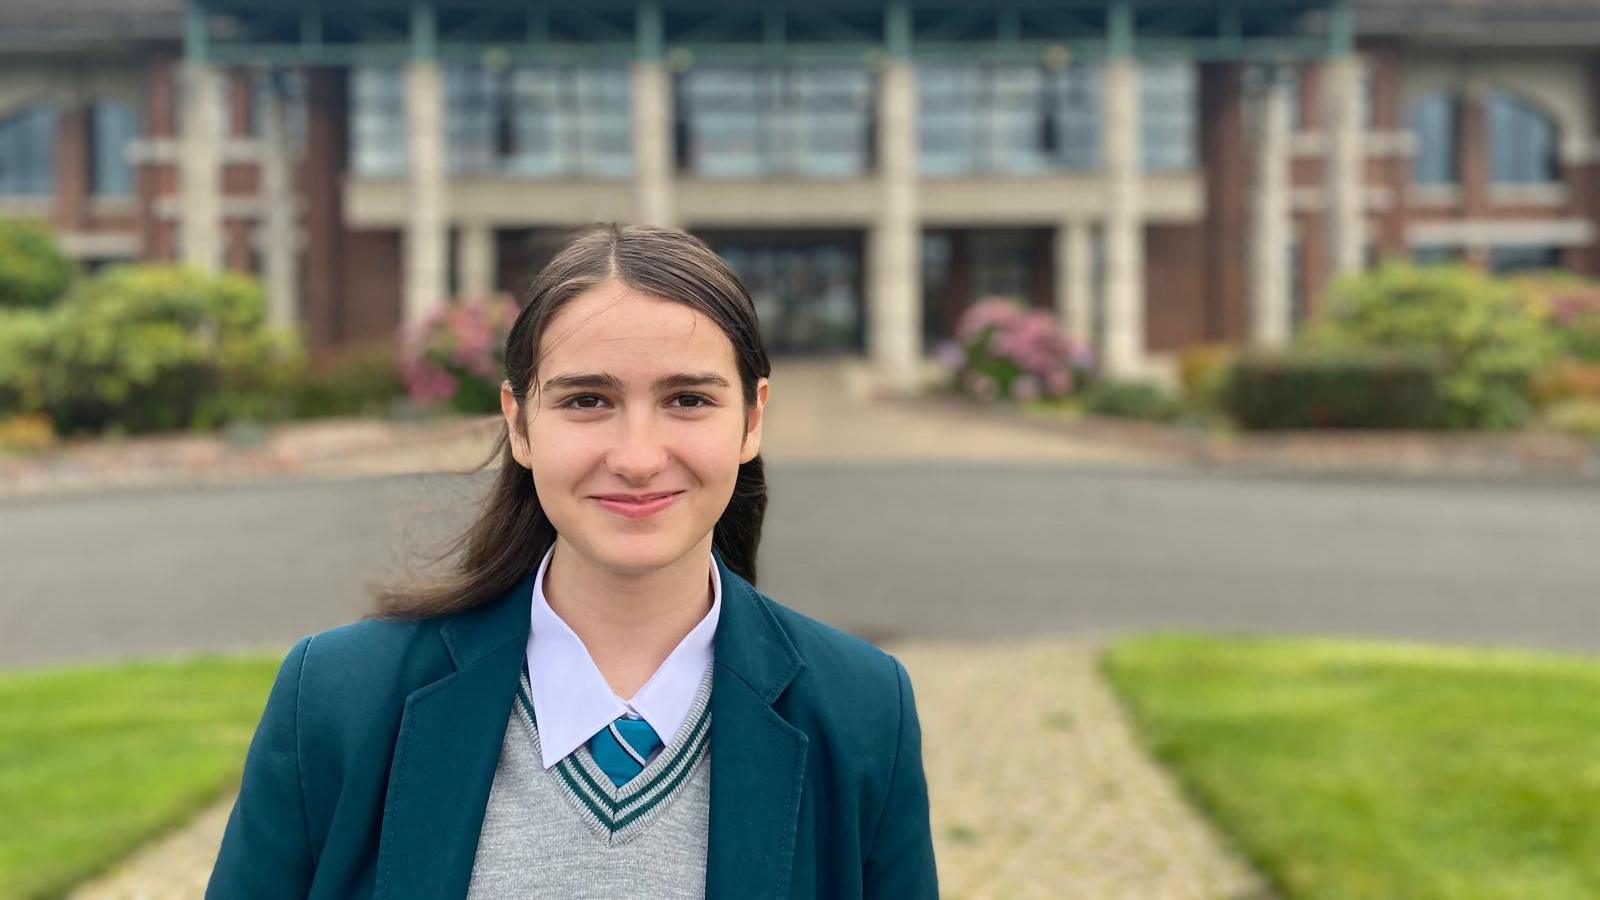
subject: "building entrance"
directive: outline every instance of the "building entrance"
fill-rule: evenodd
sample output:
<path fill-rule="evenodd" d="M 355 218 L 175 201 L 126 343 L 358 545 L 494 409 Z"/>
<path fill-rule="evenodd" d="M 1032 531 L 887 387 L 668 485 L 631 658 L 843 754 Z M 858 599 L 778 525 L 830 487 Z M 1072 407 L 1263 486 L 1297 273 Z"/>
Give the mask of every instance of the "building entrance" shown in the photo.
<path fill-rule="evenodd" d="M 703 232 L 699 235 L 727 262 L 749 290 L 757 310 L 765 346 L 770 354 L 815 355 L 864 351 L 864 317 L 862 265 L 862 235 L 857 232 L 768 233 L 764 232 Z"/>

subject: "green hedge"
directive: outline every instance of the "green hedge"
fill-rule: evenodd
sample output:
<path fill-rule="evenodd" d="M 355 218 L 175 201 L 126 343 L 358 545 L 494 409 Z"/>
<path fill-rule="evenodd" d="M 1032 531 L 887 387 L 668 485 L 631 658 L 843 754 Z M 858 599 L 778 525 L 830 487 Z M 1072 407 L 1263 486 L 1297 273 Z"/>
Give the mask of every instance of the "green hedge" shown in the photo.
<path fill-rule="evenodd" d="M 294 415 L 299 418 L 331 416 L 386 415 L 406 394 L 400 374 L 393 340 L 383 340 L 350 347 L 311 366 L 300 376 L 295 392 Z"/>
<path fill-rule="evenodd" d="M 166 266 L 116 267 L 78 283 L 55 307 L 45 311 L 14 311 L 0 331 L 0 414 L 45 412 L 60 433 L 118 430 L 131 432 L 215 427 L 232 419 L 279 419 L 294 412 L 292 388 L 304 360 L 297 336 L 266 326 L 263 292 L 253 279 L 235 274 L 207 275 L 192 270 Z"/>
<path fill-rule="evenodd" d="M 1442 361 L 1436 352 L 1421 349 L 1408 351 L 1368 350 L 1257 352 L 1243 354 L 1231 368 L 1222 394 L 1226 411 L 1242 427 L 1250 429 L 1337 428 L 1433 428 L 1444 422 L 1444 397 L 1441 389 Z"/>
<path fill-rule="evenodd" d="M 75 272 L 75 265 L 61 251 L 52 231 L 42 223 L 25 221 L 0 222 L 0 308 L 42 309 L 56 302 L 68 288 Z"/>
<path fill-rule="evenodd" d="M 1536 412 L 1527 387 L 1532 373 L 1558 356 L 1562 350 L 1543 313 L 1529 304 L 1514 285 L 1467 266 L 1415 266 L 1392 263 L 1336 282 L 1327 300 L 1327 313 L 1312 323 L 1299 346 L 1327 350 L 1428 347 L 1438 353 L 1442 362 L 1443 423 L 1454 428 L 1499 429 L 1520 427 Z"/>
<path fill-rule="evenodd" d="M 1183 412 L 1181 401 L 1155 384 L 1133 381 L 1099 381 L 1083 391 L 1080 402 L 1084 411 L 1095 415 L 1156 421 L 1171 421 Z"/>

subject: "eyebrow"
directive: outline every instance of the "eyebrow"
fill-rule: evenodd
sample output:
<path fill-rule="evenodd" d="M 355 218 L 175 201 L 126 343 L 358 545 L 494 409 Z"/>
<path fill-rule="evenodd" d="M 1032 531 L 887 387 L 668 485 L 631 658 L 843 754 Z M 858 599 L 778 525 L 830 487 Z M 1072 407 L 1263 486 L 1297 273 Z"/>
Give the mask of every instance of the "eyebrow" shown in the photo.
<path fill-rule="evenodd" d="M 623 391 L 622 383 L 614 376 L 608 373 L 574 373 L 555 376 L 544 382 L 543 390 L 550 391 L 579 388 L 594 389 L 608 389 L 619 393 Z M 695 387 L 730 387 L 728 380 L 715 372 L 675 373 L 656 378 L 651 387 L 658 392 L 675 389 Z"/>

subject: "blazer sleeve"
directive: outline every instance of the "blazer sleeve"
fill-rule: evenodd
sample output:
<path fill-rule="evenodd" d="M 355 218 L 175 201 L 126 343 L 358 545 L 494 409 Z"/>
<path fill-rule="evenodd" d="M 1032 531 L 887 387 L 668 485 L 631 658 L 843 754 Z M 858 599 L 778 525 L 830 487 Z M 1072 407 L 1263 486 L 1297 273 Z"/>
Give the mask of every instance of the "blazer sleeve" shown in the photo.
<path fill-rule="evenodd" d="M 909 676 L 899 660 L 893 660 L 898 681 L 899 697 L 899 732 L 885 805 L 877 824 L 864 867 L 864 896 L 868 898 L 891 898 L 909 900 L 939 897 L 929 812 L 929 802 L 921 751 L 921 733 Z"/>
<path fill-rule="evenodd" d="M 232 810 L 205 895 L 208 900 L 242 900 L 246 898 L 304 898 L 308 892 L 315 865 L 309 839 L 301 781 L 298 714 L 301 674 L 312 637 L 305 637 L 290 650 L 280 668 L 247 754 L 238 798 Z"/>

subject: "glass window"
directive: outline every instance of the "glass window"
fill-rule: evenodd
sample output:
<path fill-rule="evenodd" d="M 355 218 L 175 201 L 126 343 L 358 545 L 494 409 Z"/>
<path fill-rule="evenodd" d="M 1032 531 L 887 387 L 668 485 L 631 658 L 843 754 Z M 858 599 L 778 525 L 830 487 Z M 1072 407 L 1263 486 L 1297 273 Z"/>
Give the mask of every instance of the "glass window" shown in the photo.
<path fill-rule="evenodd" d="M 632 166 L 629 81 L 626 70 L 619 67 L 571 66 L 524 66 L 495 70 L 480 66 L 458 66 L 446 70 L 447 158 L 452 171 L 536 177 L 581 175 L 601 177 L 627 176 Z"/>
<path fill-rule="evenodd" d="M 1453 94 L 1438 92 L 1419 98 L 1410 105 L 1407 112 L 1408 126 L 1416 143 L 1413 165 L 1413 178 L 1416 184 L 1455 184 L 1458 178 L 1456 144 L 1458 105 Z"/>
<path fill-rule="evenodd" d="M 1446 245 L 1423 245 L 1412 248 L 1412 261 L 1419 266 L 1447 265 L 1460 262 L 1463 258 L 1463 250 L 1460 246 Z"/>
<path fill-rule="evenodd" d="M 1302 101 L 1302 87 L 1300 70 L 1293 66 L 1279 66 L 1271 76 L 1280 80 L 1285 93 L 1288 110 L 1288 126 L 1291 131 L 1300 131 L 1306 129 L 1306 114 L 1305 105 Z"/>
<path fill-rule="evenodd" d="M 1074 63 L 1046 77 L 1047 113 L 1046 150 L 1057 165 L 1073 169 L 1092 169 L 1099 165 L 1102 137 L 1100 124 L 1101 112 L 1101 82 L 1099 69 L 1083 63 Z"/>
<path fill-rule="evenodd" d="M 706 66 L 687 71 L 679 80 L 680 116 L 686 131 L 684 166 L 695 173 L 712 177 L 755 177 L 778 174 L 818 177 L 847 177 L 867 171 L 872 113 L 872 86 L 867 71 L 858 68 L 802 67 Z"/>
<path fill-rule="evenodd" d="M 54 107 L 43 104 L 24 107 L 0 118 L 0 195 L 19 196 L 51 195 L 54 191 L 54 161 L 56 118 Z"/>
<path fill-rule="evenodd" d="M 982 172 L 1025 174 L 1056 168 L 1091 168 L 1098 164 L 1100 138 L 1100 81 L 1098 69 L 1079 63 L 1054 72 L 1038 66 L 953 64 L 932 64 L 919 67 L 919 168 L 926 175 L 949 175 Z"/>
<path fill-rule="evenodd" d="M 134 193 L 133 167 L 127 155 L 131 142 L 139 136 L 138 111 L 130 105 L 112 102 L 94 104 L 90 111 L 90 135 L 91 189 L 93 194 L 105 196 L 128 196 Z"/>
<path fill-rule="evenodd" d="M 1561 267 L 1561 251 L 1559 247 L 1540 245 L 1493 246 L 1490 250 L 1490 266 L 1493 272 L 1500 274 L 1522 271 L 1557 269 Z"/>
<path fill-rule="evenodd" d="M 407 162 L 407 144 L 404 75 L 399 68 L 358 67 L 351 71 L 351 166 L 357 175 L 373 177 L 385 177 L 405 174 Z"/>
<path fill-rule="evenodd" d="M 979 171 L 979 125 L 984 94 L 986 70 L 976 65 L 926 64 L 918 66 L 917 83 L 919 98 L 919 136 L 918 165 L 921 172 L 930 175 L 954 175 Z"/>
<path fill-rule="evenodd" d="M 453 172 L 487 172 L 495 169 L 499 154 L 496 139 L 496 126 L 505 92 L 501 83 L 502 74 L 480 66 L 451 66 L 445 68 L 446 154 L 448 169 Z"/>
<path fill-rule="evenodd" d="M 1197 165 L 1197 118 L 1196 113 L 1197 91 L 1194 66 L 1186 62 L 1148 62 L 1141 65 L 1140 90 L 1141 112 L 1141 144 L 1144 169 L 1154 171 L 1187 169 Z"/>
<path fill-rule="evenodd" d="M 292 154 L 303 152 L 306 145 L 308 107 L 306 79 L 303 70 L 290 70 L 254 72 L 251 82 L 252 97 L 251 108 L 251 134 L 258 137 L 265 134 L 264 124 L 275 82 L 284 110 L 285 141 Z"/>
<path fill-rule="evenodd" d="M 1491 181 L 1497 183 L 1547 183 L 1559 180 L 1558 149 L 1558 129 L 1554 119 L 1536 107 L 1507 92 L 1490 91 L 1485 100 Z"/>

